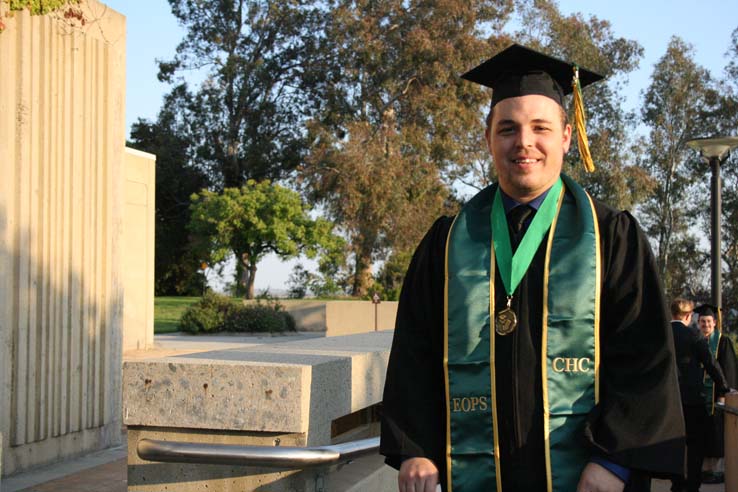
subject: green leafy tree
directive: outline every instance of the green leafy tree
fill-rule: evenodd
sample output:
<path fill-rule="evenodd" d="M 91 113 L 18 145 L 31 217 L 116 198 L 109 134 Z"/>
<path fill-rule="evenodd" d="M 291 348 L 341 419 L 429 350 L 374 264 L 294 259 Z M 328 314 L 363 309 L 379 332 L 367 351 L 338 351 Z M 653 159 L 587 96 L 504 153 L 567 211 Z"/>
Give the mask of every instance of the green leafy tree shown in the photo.
<path fill-rule="evenodd" d="M 695 192 L 702 178 L 695 171 L 695 154 L 684 145 L 687 140 L 702 133 L 711 101 L 715 101 L 713 83 L 709 73 L 695 62 L 693 48 L 678 37 L 672 37 L 665 53 L 655 66 L 650 85 L 645 92 L 641 115 L 643 122 L 649 129 L 640 163 L 656 182 L 656 187 L 638 212 L 647 233 L 654 243 L 658 268 L 669 297 L 682 294 L 700 277 L 699 272 L 704 268 L 706 255 L 699 247 L 692 227 L 706 205 L 705 199 Z"/>
<path fill-rule="evenodd" d="M 192 164 L 190 143 L 187 137 L 187 92 L 185 86 L 180 86 L 167 95 L 161 110 L 155 122 L 140 119 L 132 125 L 129 146 L 156 155 L 155 226 L 155 295 L 198 295 L 202 293 L 204 278 L 199 271 L 200 263 L 195 256 L 187 228 L 190 218 L 190 195 L 210 185 L 204 172 Z"/>
<path fill-rule="evenodd" d="M 248 179 L 277 179 L 285 177 L 301 160 L 305 143 L 301 122 L 313 102 L 307 81 L 312 77 L 311 60 L 316 55 L 321 31 L 318 25 L 322 18 L 318 3 L 301 0 L 275 2 L 263 0 L 216 0 L 204 2 L 185 0 L 170 0 L 172 12 L 187 32 L 172 61 L 160 62 L 159 79 L 172 82 L 184 73 L 198 71 L 206 75 L 205 80 L 191 97 L 191 123 L 189 135 L 194 147 L 194 157 L 199 165 L 207 168 L 219 188 L 240 186 Z"/>
<path fill-rule="evenodd" d="M 204 259 L 211 263 L 217 263 L 226 260 L 232 253 L 235 257 L 241 274 L 239 281 L 249 299 L 254 297 L 254 283 L 258 262 L 268 253 L 273 253 L 284 260 L 304 254 L 309 257 L 314 257 L 323 250 L 329 255 L 343 247 L 343 241 L 332 233 L 333 225 L 324 219 L 311 219 L 308 210 L 297 193 L 281 186 L 264 181 L 260 182 L 249 180 L 242 188 L 225 188 L 222 193 L 205 190 L 192 196 L 191 215 L 189 229 L 198 242 L 198 249 Z"/>

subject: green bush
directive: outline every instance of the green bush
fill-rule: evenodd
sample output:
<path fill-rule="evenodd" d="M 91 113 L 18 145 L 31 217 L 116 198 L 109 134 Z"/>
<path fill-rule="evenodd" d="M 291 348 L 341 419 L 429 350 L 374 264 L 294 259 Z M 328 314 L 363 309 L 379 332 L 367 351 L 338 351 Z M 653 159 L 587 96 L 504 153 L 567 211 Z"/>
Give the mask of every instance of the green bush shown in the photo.
<path fill-rule="evenodd" d="M 268 307 L 259 305 L 250 305 L 248 306 L 240 306 L 230 312 L 224 324 L 227 331 L 240 332 L 279 332 L 284 331 L 283 321 L 279 315 L 273 310 Z"/>
<path fill-rule="evenodd" d="M 199 305 L 195 305 L 187 309 L 180 320 L 179 325 L 180 330 L 193 333 L 218 331 L 223 321 L 222 313 L 211 309 L 205 308 Z"/>
<path fill-rule="evenodd" d="M 228 297 L 211 292 L 207 292 L 200 301 L 188 308 L 180 319 L 179 326 L 182 331 L 186 331 L 192 333 L 221 331 L 223 326 L 224 321 L 232 309 L 237 306 L 233 300 Z"/>
<path fill-rule="evenodd" d="M 197 303 L 189 307 L 181 317 L 179 324 L 181 330 L 193 333 L 222 331 L 262 333 L 275 333 L 287 331 L 296 331 L 296 324 L 294 318 L 284 310 L 283 306 L 277 303 L 242 305 L 238 301 L 225 296 L 209 292 Z"/>
<path fill-rule="evenodd" d="M 286 311 L 283 310 L 278 313 L 282 316 L 284 324 L 285 331 L 290 331 L 294 332 L 297 331 L 296 321 L 292 315 Z"/>

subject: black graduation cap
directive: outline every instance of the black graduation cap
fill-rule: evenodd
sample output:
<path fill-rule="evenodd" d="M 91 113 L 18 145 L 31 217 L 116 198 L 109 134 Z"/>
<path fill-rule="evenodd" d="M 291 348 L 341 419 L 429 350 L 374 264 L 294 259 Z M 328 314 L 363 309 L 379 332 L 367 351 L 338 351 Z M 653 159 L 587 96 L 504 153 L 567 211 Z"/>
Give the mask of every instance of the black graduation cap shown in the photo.
<path fill-rule="evenodd" d="M 505 98 L 536 94 L 550 97 L 563 106 L 564 96 L 573 92 L 573 80 L 575 76 L 575 65 L 517 44 L 513 44 L 476 67 L 462 75 L 462 78 L 493 89 L 492 107 Z M 578 67 L 579 85 L 583 87 L 605 78 L 591 71 Z"/>
<path fill-rule="evenodd" d="M 704 304 L 694 308 L 694 312 L 695 312 L 700 316 L 711 316 L 717 319 L 718 308 L 716 306 L 709 304 Z"/>
<path fill-rule="evenodd" d="M 581 88 L 605 78 L 600 75 L 572 64 L 517 44 L 513 44 L 478 66 L 462 75 L 464 79 L 493 88 L 491 107 L 508 98 L 529 95 L 541 95 L 549 97 L 563 107 L 564 96 L 574 92 L 574 125 L 577 131 L 578 145 L 581 158 L 585 168 L 589 172 L 594 171 L 594 164 L 590 153 L 586 131 L 584 108 L 581 92 Z"/>

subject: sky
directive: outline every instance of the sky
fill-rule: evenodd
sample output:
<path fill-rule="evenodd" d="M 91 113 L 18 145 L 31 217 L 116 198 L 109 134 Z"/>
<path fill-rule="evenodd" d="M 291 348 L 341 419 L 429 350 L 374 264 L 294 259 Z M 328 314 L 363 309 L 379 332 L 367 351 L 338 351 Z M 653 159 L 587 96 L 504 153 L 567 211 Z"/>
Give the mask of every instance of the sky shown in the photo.
<path fill-rule="evenodd" d="M 738 1 L 694 0 L 566 0 L 558 2 L 561 11 L 566 14 L 580 12 L 587 17 L 591 15 L 610 22 L 614 35 L 638 41 L 644 49 L 644 56 L 637 71 L 630 74 L 624 94 L 626 110 L 637 108 L 641 94 L 648 86 L 654 65 L 664 53 L 672 36 L 678 36 L 693 46 L 696 62 L 706 68 L 716 77 L 721 77 L 727 61 L 724 55 L 728 48 L 731 34 L 738 26 Z M 126 125 L 128 129 L 138 118 L 155 119 L 161 104 L 163 95 L 169 90 L 169 86 L 159 82 L 156 76 L 158 71 L 157 60 L 169 60 L 174 56 L 176 47 L 185 32 L 177 23 L 166 0 L 104 0 L 105 4 L 127 17 L 127 56 Z M 275 257 L 269 257 L 259 263 L 256 279 L 257 293 L 268 289 L 270 293 L 277 293 L 285 288 L 290 273 L 297 260 L 282 263 Z M 315 264 L 302 260 L 308 267 Z"/>

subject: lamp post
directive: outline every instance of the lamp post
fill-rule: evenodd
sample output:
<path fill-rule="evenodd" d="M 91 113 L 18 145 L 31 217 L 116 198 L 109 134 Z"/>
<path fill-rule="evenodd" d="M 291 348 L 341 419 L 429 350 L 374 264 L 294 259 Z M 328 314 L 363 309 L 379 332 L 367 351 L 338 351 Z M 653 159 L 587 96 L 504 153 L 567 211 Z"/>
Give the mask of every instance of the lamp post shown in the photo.
<path fill-rule="evenodd" d="M 378 331 L 378 305 L 380 304 L 381 300 L 379 294 L 375 292 L 372 298 L 372 302 L 374 305 L 375 310 L 374 311 L 374 318 L 375 322 L 374 331 Z"/>
<path fill-rule="evenodd" d="M 703 161 L 709 164 L 712 172 L 711 189 L 711 284 L 712 304 L 720 310 L 721 306 L 721 226 L 721 192 L 720 165 L 728 156 L 731 150 L 738 147 L 738 137 L 717 137 L 713 138 L 696 138 L 685 142 L 689 147 L 700 152 Z"/>

